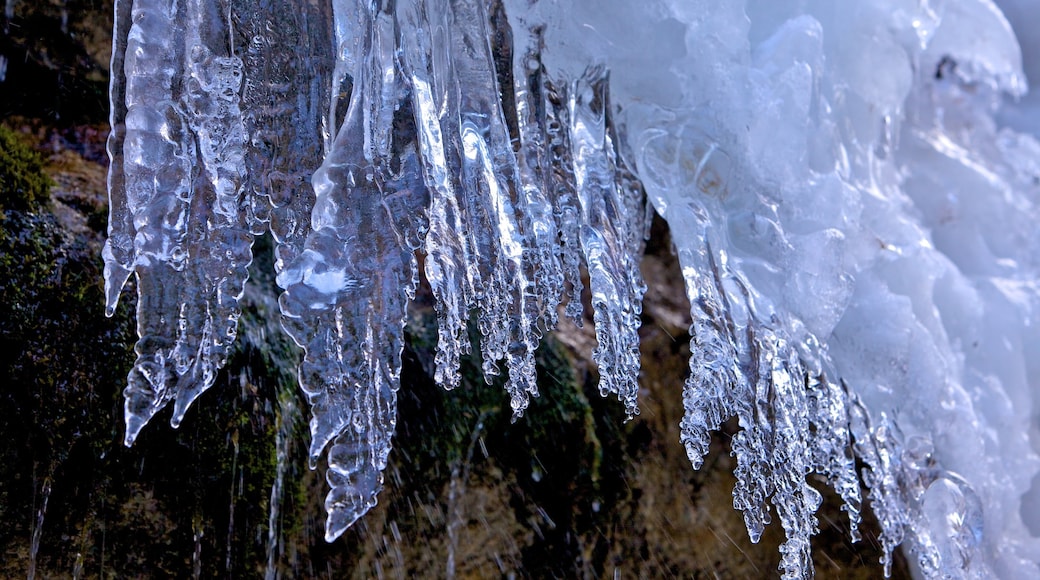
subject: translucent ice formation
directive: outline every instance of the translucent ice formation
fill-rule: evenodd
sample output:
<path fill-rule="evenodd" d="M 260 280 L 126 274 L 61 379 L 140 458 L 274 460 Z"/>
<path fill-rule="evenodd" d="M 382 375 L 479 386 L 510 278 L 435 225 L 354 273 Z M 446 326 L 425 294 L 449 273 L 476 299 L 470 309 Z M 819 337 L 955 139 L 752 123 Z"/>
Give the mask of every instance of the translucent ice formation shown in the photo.
<path fill-rule="evenodd" d="M 213 383 L 215 371 L 223 365 L 237 329 L 238 303 L 246 278 L 252 240 L 245 210 L 245 135 L 239 93 L 242 80 L 242 61 L 230 51 L 223 16 L 203 3 L 136 3 L 129 14 L 122 4 L 117 11 L 117 32 L 128 28 L 124 53 L 114 57 L 126 72 L 125 86 L 114 80 L 113 96 L 125 95 L 125 104 L 112 107 L 116 129 L 111 139 L 113 158 L 110 239 L 105 249 L 108 310 L 114 309 L 118 292 L 132 270 L 138 273 L 139 294 L 137 359 L 126 390 L 127 443 L 131 443 L 145 423 L 168 402 L 174 401 L 173 425 L 179 423 L 190 403 Z"/>
<path fill-rule="evenodd" d="M 126 393 L 127 444 L 156 412 L 174 400 L 173 425 L 213 379 L 233 339 L 252 237 L 270 228 L 276 239 L 284 327 L 306 351 L 299 378 L 312 407 L 312 465 L 328 450 L 327 539 L 334 539 L 375 504 L 394 431 L 406 307 L 423 274 L 435 296 L 439 327 L 435 379 L 447 389 L 456 386 L 473 313 L 486 376 L 504 362 L 512 408 L 519 417 L 536 391 L 533 355 L 542 333 L 554 329 L 559 310 L 581 321 L 582 268 L 588 273 L 602 392 L 618 396 L 631 416 L 638 412 L 638 327 L 644 286 L 638 268 L 650 205 L 669 222 L 692 313 L 690 374 L 683 391 L 682 443 L 698 468 L 715 428 L 737 416 L 735 503 L 756 541 L 775 513 L 786 533 L 781 568 L 786 578 L 811 576 L 810 542 L 820 497 L 807 478 L 817 473 L 844 499 L 854 536 L 865 503 L 881 521 L 884 562 L 903 543 L 923 577 L 1028 577 L 1040 574 L 1040 516 L 1026 507 L 1040 504 L 1038 397 L 1040 393 L 1040 210 L 1040 151 L 1032 102 L 1004 103 L 1026 92 L 1021 50 L 1006 18 L 990 0 L 878 0 L 843 4 L 825 0 L 521 0 L 271 1 L 247 0 L 118 0 L 115 27 L 110 237 L 105 253 L 109 310 L 132 272 L 138 277 L 140 343 Z M 1020 19 L 1040 16 L 1025 0 L 1002 1 Z"/>

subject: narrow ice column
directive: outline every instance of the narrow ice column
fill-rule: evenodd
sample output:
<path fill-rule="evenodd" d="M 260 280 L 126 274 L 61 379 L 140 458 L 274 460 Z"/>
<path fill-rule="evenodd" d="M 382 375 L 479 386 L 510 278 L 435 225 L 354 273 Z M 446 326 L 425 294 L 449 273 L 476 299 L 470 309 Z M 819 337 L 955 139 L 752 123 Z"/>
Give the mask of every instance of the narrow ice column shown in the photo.
<path fill-rule="evenodd" d="M 119 2 L 116 7 L 116 32 L 126 34 L 125 44 L 118 39 L 113 50 L 113 79 L 111 87 L 113 130 L 108 142 L 113 165 L 109 176 L 110 212 L 109 239 L 106 245 L 106 290 L 109 314 L 115 309 L 119 293 L 128 276 L 140 262 L 150 266 L 155 262 L 166 262 L 183 269 L 184 257 L 182 245 L 185 232 L 184 220 L 178 218 L 191 197 L 189 156 L 192 152 L 192 145 L 185 134 L 185 121 L 177 106 L 183 92 L 182 71 L 184 52 L 183 6 L 168 7 L 162 2 Z"/>
<path fill-rule="evenodd" d="M 106 305 L 106 313 L 109 317 L 114 313 L 120 294 L 133 269 L 135 259 L 133 217 L 128 203 L 125 185 L 123 151 L 127 128 L 126 123 L 127 112 L 125 59 L 130 30 L 133 0 L 116 0 L 114 7 L 113 36 L 110 70 L 110 122 L 111 130 L 107 142 L 107 150 L 110 160 L 107 184 L 109 203 L 109 213 L 108 238 L 103 249 Z M 12 7 L 13 3 L 9 1 L 7 6 Z"/>
<path fill-rule="evenodd" d="M 365 57 L 364 48 L 369 39 L 362 32 L 369 9 L 366 2 L 355 0 L 325 0 L 319 4 L 332 8 L 332 18 L 314 24 L 318 26 L 331 26 L 334 41 L 332 46 L 334 59 L 330 99 L 325 104 L 328 110 L 325 117 L 324 138 L 325 151 L 330 150 L 337 135 L 337 131 L 343 124 L 351 95 L 354 78 Z"/>
<path fill-rule="evenodd" d="M 134 269 L 138 277 L 138 355 L 126 391 L 127 443 L 131 443 L 145 423 L 176 394 L 172 390 L 177 374 L 171 358 L 177 341 L 175 326 L 161 323 L 164 316 L 177 320 L 182 286 L 177 279 L 166 286 L 156 279 L 167 270 L 177 276 L 185 270 L 188 208 L 195 194 L 191 182 L 191 167 L 195 151 L 180 104 L 184 91 L 184 64 L 186 5 L 169 6 L 162 2 L 135 1 L 123 64 L 127 82 L 123 88 L 113 84 L 113 100 L 125 99 L 125 131 L 120 164 L 114 136 L 110 144 L 116 154 L 110 179 L 112 214 L 129 217 L 129 224 L 121 219 L 112 220 L 106 261 L 109 310 L 113 309 L 123 275 Z M 127 237 L 133 240 L 132 249 L 125 247 Z"/>
<path fill-rule="evenodd" d="M 454 67 L 449 54 L 449 10 L 445 0 L 399 0 L 396 7 L 402 70 L 411 87 L 412 104 L 420 149 L 422 176 L 430 191 L 429 228 L 425 241 L 425 273 L 436 301 L 438 328 L 435 380 L 448 390 L 459 385 L 460 357 L 470 351 L 466 327 L 470 309 L 476 306 L 477 288 L 481 287 L 481 268 L 472 245 L 478 234 L 471 226 L 466 199 L 458 180 L 458 169 L 461 165 L 461 149 L 457 138 L 458 88 L 454 78 Z"/>
<path fill-rule="evenodd" d="M 513 28 L 511 38 L 515 39 L 511 72 L 519 142 L 517 161 L 519 181 L 517 187 L 519 213 L 525 216 L 528 232 L 525 251 L 525 261 L 534 272 L 534 279 L 530 291 L 537 301 L 527 301 L 540 307 L 541 311 L 534 314 L 537 325 L 551 331 L 557 324 L 557 310 L 563 294 L 564 278 L 561 256 L 564 248 L 561 244 L 559 222 L 552 202 L 553 174 L 548 122 L 546 91 L 547 74 L 541 59 L 541 53 L 544 48 L 540 24 L 529 28 Z M 500 15 L 498 21 L 506 22 L 506 15 Z"/>
<path fill-rule="evenodd" d="M 815 514 L 823 498 L 807 481 L 807 475 L 817 470 L 811 450 L 813 434 L 810 430 L 810 419 L 806 388 L 806 374 L 796 352 L 780 333 L 762 325 L 756 333 L 756 346 L 752 351 L 757 359 L 755 414 L 740 419 L 745 429 L 739 435 L 756 431 L 762 435 L 762 443 L 741 453 L 735 436 L 733 448 L 738 454 L 738 467 L 736 474 L 740 481 L 743 466 L 753 464 L 767 467 L 759 476 L 771 486 L 771 502 L 785 531 L 786 539 L 780 547 L 782 558 L 780 567 L 786 579 L 802 578 L 812 567 L 810 537 L 817 532 L 818 523 Z M 738 487 L 735 491 L 735 508 L 742 490 Z M 828 444 L 839 446 L 848 442 L 838 440 Z M 753 502 L 760 498 L 748 494 L 745 498 Z"/>
<path fill-rule="evenodd" d="M 629 229 L 632 225 L 619 189 L 616 152 L 608 131 L 608 76 L 602 67 L 592 67 L 574 84 L 569 103 L 570 135 L 577 196 L 581 209 L 579 237 L 589 276 L 598 345 L 593 355 L 600 372 L 600 390 L 602 394 L 614 393 L 622 401 L 629 416 L 638 414 L 639 334 L 642 295 L 645 289 L 638 266 L 638 256 L 628 254 Z M 641 230 L 643 213 L 637 218 Z"/>
<path fill-rule="evenodd" d="M 561 267 L 565 285 L 563 291 L 568 292 L 568 300 L 565 309 L 565 315 L 580 328 L 584 322 L 584 308 L 582 297 L 584 287 L 581 268 L 584 262 L 580 239 L 581 207 L 578 199 L 570 131 L 570 118 L 568 81 L 554 82 L 546 78 L 543 85 L 546 120 L 546 137 L 550 168 L 549 196 L 553 207 L 553 213 L 559 232 L 561 248 Z"/>
<path fill-rule="evenodd" d="M 252 260 L 252 229 L 260 226 L 249 222 L 247 208 L 251 205 L 244 192 L 246 169 L 246 137 L 240 105 L 244 63 L 234 51 L 230 36 L 232 5 L 228 0 L 189 0 L 188 21 L 194 23 L 187 35 L 186 91 L 184 106 L 197 143 L 194 182 L 195 197 L 188 219 L 187 257 L 194 279 L 188 278 L 178 318 L 178 343 L 173 355 L 179 375 L 175 405 L 171 424 L 178 425 L 191 402 L 214 383 L 216 371 L 225 364 L 230 347 L 236 337 L 238 319 L 241 313 L 239 303 L 248 276 L 247 269 Z"/>

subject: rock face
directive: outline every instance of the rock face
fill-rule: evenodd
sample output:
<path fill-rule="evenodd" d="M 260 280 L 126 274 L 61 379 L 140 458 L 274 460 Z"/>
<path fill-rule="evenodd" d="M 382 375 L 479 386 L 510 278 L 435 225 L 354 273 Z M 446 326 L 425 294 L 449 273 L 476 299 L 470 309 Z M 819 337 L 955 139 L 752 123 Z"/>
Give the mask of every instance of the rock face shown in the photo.
<path fill-rule="evenodd" d="M 107 115 L 107 73 L 110 50 L 112 0 L 9 0 L 6 4 L 14 9 L 12 20 L 0 15 L 0 53 L 5 58 L 0 63 L 0 118 L 15 115 L 51 119 L 65 123 L 84 123 Z"/>
<path fill-rule="evenodd" d="M 0 164 L 0 370 L 7 384 L 0 392 L 0 576 L 168 577 L 267 576 L 303 577 L 674 576 L 763 577 L 776 575 L 782 533 L 773 525 L 759 545 L 752 545 L 732 503 L 733 475 L 728 443 L 736 425 L 716 436 L 703 470 L 692 472 L 678 437 L 682 383 L 687 372 L 689 311 L 666 230 L 658 221 L 642 269 L 651 291 L 645 296 L 642 326 L 641 415 L 626 424 L 620 404 L 599 397 L 595 364 L 589 358 L 595 338 L 590 317 L 582 329 L 568 326 L 545 338 L 538 355 L 538 397 L 523 420 L 511 424 L 509 399 L 499 384 L 484 385 L 479 359 L 464 359 L 462 386 L 447 394 L 433 383 L 436 319 L 426 285 L 409 315 L 396 442 L 379 506 L 334 545 L 322 541 L 324 480 L 306 468 L 307 432 L 295 375 L 298 351 L 279 329 L 272 269 L 270 240 L 258 240 L 235 351 L 205 400 L 176 431 L 157 424 L 145 430 L 133 449 L 122 447 L 121 389 L 133 359 L 133 304 L 124 304 L 113 319 L 104 318 L 100 262 L 105 217 L 102 96 L 105 50 L 89 40 L 108 36 L 109 2 L 21 3 L 0 48 L 10 64 L 2 99 L 7 128 L 0 128 L 0 158 L 20 161 Z M 861 544 L 848 545 L 837 498 L 826 496 L 814 553 L 817 574 L 823 577 L 878 577 L 881 569 L 869 524 Z M 51 60 L 28 59 L 24 69 L 13 66 L 18 55 L 47 53 Z M 37 98 L 48 86 L 66 97 L 42 104 Z"/>

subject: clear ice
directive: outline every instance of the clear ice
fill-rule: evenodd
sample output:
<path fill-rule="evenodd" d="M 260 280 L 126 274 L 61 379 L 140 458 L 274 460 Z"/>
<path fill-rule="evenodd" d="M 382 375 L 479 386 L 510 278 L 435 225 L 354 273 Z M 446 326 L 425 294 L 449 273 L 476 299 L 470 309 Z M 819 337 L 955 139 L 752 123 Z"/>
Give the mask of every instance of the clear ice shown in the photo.
<path fill-rule="evenodd" d="M 667 221 L 682 270 L 692 315 L 690 373 L 683 390 L 682 444 L 698 469 L 715 429 L 736 416 L 734 500 L 755 542 L 775 515 L 786 534 L 780 569 L 786 579 L 812 576 L 810 543 L 821 498 L 810 477 L 821 477 L 844 501 L 854 541 L 864 508 L 879 518 L 886 574 L 895 548 L 903 544 L 923 577 L 1033 577 L 1040 574 L 1040 504 L 1040 227 L 1040 101 L 1025 92 L 1027 74 L 1040 81 L 1040 8 L 1025 0 L 890 0 L 844 3 L 821 0 L 399 0 L 393 1 L 117 0 L 114 27 L 109 239 L 104 252 L 108 311 L 133 273 L 139 294 L 137 360 L 125 390 L 126 444 L 171 400 L 173 426 L 214 379 L 234 339 L 254 235 L 273 233 L 284 328 L 306 352 L 298 377 L 311 406 L 311 465 L 328 458 L 327 539 L 331 541 L 375 505 L 394 434 L 406 308 L 423 278 L 433 291 L 439 325 L 435 378 L 447 390 L 458 385 L 460 357 L 471 350 L 467 328 L 473 315 L 486 377 L 505 371 L 513 413 L 519 418 L 536 392 L 533 355 L 542 334 L 555 328 L 561 313 L 581 323 L 583 274 L 587 272 L 602 393 L 619 398 L 630 417 L 638 413 L 639 325 L 644 285 L 638 268 L 652 210 Z"/>

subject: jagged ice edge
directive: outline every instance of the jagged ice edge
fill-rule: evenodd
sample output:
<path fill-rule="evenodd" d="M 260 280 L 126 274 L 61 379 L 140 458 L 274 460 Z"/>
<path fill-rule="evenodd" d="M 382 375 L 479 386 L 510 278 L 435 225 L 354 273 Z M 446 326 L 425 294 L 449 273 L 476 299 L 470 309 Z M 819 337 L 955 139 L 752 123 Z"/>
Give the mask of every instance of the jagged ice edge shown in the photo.
<path fill-rule="evenodd" d="M 634 415 L 638 356 L 636 331 L 643 288 L 637 265 L 645 222 L 641 190 L 611 117 L 605 70 L 591 66 L 583 76 L 553 82 L 537 58 L 538 25 L 522 31 L 525 69 L 495 66 L 489 20 L 499 35 L 508 28 L 504 18 L 490 18 L 481 2 L 401 1 L 395 7 L 334 3 L 336 87 L 309 87 L 301 128 L 278 124 L 279 114 L 255 115 L 255 102 L 277 100 L 269 71 L 247 69 L 241 56 L 263 52 L 264 43 L 228 38 L 219 14 L 250 21 L 258 5 L 200 0 L 170 8 L 147 0 L 116 5 L 116 44 L 112 90 L 113 112 L 110 239 L 105 249 L 108 311 L 130 273 L 138 274 L 138 358 L 127 389 L 127 444 L 168 401 L 175 400 L 175 427 L 192 401 L 212 383 L 233 339 L 252 237 L 269 227 L 276 234 L 286 328 L 307 352 L 300 379 L 314 408 L 312 463 L 331 440 L 327 536 L 331 541 L 374 504 L 396 419 L 394 398 L 399 376 L 403 307 L 418 281 L 412 250 L 426 251 L 425 273 L 434 289 L 441 326 L 436 378 L 448 388 L 456 384 L 468 312 L 477 308 L 485 373 L 490 377 L 506 359 L 512 407 L 519 416 L 535 391 L 532 354 L 541 332 L 552 328 L 564 283 L 580 292 L 577 263 L 590 271 L 603 393 L 615 392 Z M 789 538 L 782 549 L 785 577 L 803 577 L 812 569 L 807 546 L 820 496 L 804 481 L 808 472 L 822 473 L 843 497 L 855 531 L 861 502 L 851 451 L 868 465 L 871 495 L 882 518 L 886 563 L 907 529 L 920 539 L 928 530 L 915 530 L 914 493 L 931 483 L 924 466 L 891 463 L 902 447 L 887 419 L 870 429 L 865 406 L 827 379 L 830 361 L 807 330 L 788 336 L 799 321 L 755 308 L 754 290 L 738 269 L 730 269 L 708 222 L 679 250 L 693 313 L 691 375 L 684 392 L 683 441 L 696 467 L 705 451 L 708 432 L 733 415 L 744 429 L 734 440 L 739 482 L 733 496 L 755 540 L 769 520 L 767 500 L 776 508 Z M 726 155 L 706 138 L 694 180 L 707 195 L 733 176 Z M 371 266 L 356 232 L 359 219 L 385 225 Z M 307 226 L 309 189 L 304 170 L 323 138 L 326 161 L 315 175 L 316 203 Z M 270 126 L 267 145 L 305 141 L 304 155 L 285 161 L 257 144 Z M 318 125 L 338 126 L 337 90 L 351 95 L 337 139 L 330 140 Z M 430 30 L 448 37 L 435 43 L 411 27 L 445 18 Z M 327 10 L 274 3 L 288 15 L 310 10 L 327 19 Z M 261 67 L 279 50 L 272 42 L 252 66 Z M 499 97 L 511 83 L 516 102 L 503 110 Z M 313 55 L 296 52 L 300 62 L 322 61 L 320 41 Z M 921 539 L 925 560 L 939 558 L 932 542 Z M 447 58 L 433 53 L 435 46 L 453 46 Z M 510 133 L 519 133 L 519 152 L 510 144 Z M 328 94 L 329 112 L 318 105 Z"/>

